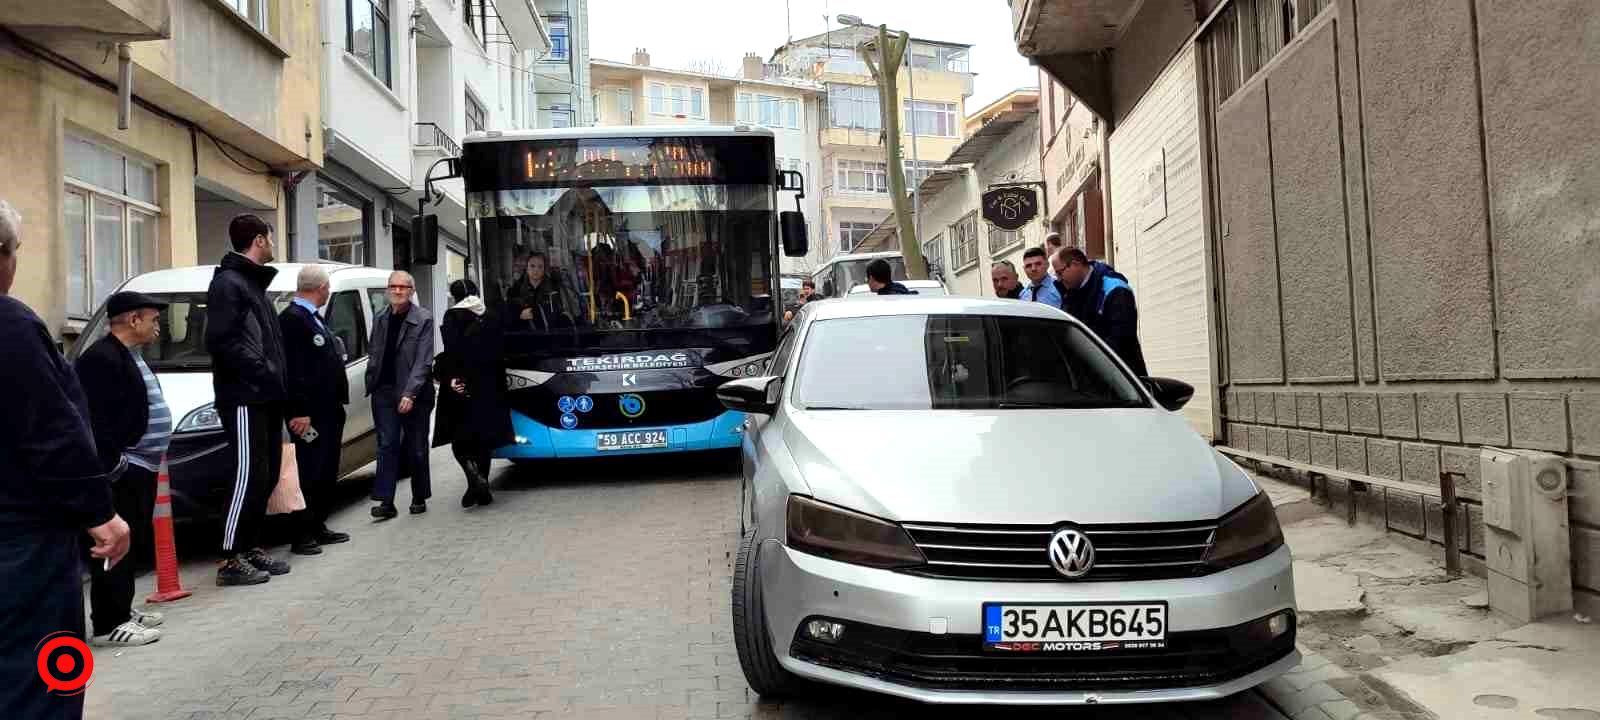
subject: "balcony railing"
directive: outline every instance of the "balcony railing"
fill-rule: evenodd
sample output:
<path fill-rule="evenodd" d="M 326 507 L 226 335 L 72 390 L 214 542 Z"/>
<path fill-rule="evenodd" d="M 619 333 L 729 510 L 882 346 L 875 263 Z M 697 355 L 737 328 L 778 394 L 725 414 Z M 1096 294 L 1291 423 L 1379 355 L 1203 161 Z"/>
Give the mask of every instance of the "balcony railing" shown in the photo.
<path fill-rule="evenodd" d="M 461 155 L 460 145 L 435 123 L 415 123 L 415 146 L 419 148 L 440 148 L 447 156 L 456 157 Z"/>

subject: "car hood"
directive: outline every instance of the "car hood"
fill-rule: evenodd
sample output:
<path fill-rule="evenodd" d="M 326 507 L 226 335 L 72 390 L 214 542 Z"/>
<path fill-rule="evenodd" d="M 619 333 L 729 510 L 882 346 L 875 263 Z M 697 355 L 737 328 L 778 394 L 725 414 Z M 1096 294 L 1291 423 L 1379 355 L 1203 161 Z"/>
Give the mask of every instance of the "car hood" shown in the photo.
<path fill-rule="evenodd" d="M 1259 492 L 1247 475 L 1212 449 L 1178 414 L 1152 409 L 1104 409 L 1096 410 L 902 411 L 793 411 L 783 437 L 802 477 L 795 489 L 817 499 L 892 520 L 980 524 L 1139 523 L 1213 520 Z"/>

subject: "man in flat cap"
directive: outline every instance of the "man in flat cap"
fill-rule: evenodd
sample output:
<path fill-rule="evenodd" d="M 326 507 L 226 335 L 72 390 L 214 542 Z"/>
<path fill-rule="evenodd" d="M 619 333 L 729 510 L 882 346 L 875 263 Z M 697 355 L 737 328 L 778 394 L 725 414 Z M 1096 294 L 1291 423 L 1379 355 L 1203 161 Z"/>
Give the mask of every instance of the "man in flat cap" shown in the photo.
<path fill-rule="evenodd" d="M 143 358 L 142 349 L 160 338 L 160 314 L 167 304 L 142 293 L 123 291 L 109 297 L 106 307 L 110 333 L 86 349 L 76 361 L 75 368 L 89 404 L 91 426 L 100 465 L 112 482 L 112 499 L 117 513 L 128 523 L 134 548 L 150 537 L 157 476 L 170 440 L 173 421 L 158 380 Z M 150 644 L 160 639 L 162 615 L 133 608 L 136 562 L 126 561 L 105 569 L 102 563 L 91 562 L 90 612 L 92 628 L 91 643 L 103 647 L 123 647 Z"/>

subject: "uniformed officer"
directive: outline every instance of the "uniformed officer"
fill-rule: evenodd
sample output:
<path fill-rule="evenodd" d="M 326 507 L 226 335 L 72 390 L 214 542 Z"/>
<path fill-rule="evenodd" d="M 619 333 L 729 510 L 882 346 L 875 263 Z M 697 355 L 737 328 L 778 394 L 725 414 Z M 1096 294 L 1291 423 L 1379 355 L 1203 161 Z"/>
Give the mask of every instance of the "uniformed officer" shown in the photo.
<path fill-rule="evenodd" d="M 321 554 L 321 546 L 347 542 L 350 535 L 330 530 L 326 525 L 338 477 L 348 389 L 344 343 L 330 331 L 317 310 L 328 303 L 331 293 L 328 271 L 321 265 L 305 265 L 298 274 L 296 297 L 278 316 L 283 337 L 287 369 L 287 393 L 285 414 L 294 444 L 301 486 L 307 504 L 296 525 L 297 537 L 290 550 L 301 555 Z"/>

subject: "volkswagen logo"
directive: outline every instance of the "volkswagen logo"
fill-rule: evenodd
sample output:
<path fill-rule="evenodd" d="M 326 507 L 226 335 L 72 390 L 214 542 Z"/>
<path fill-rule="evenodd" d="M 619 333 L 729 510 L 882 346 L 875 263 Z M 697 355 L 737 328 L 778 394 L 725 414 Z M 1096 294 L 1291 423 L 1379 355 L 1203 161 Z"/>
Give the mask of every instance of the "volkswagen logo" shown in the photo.
<path fill-rule="evenodd" d="M 1050 562 L 1056 571 L 1066 578 L 1076 579 L 1084 576 L 1092 569 L 1095 559 L 1095 553 L 1093 545 L 1087 536 L 1080 531 L 1072 528 L 1066 528 L 1056 532 L 1051 538 L 1047 549 Z"/>

